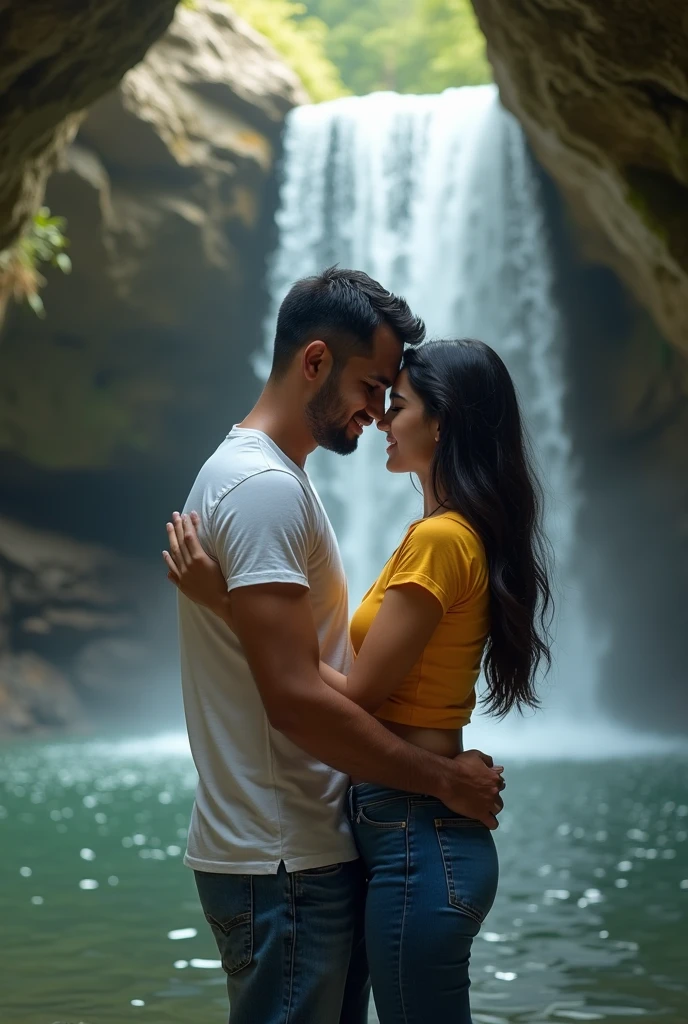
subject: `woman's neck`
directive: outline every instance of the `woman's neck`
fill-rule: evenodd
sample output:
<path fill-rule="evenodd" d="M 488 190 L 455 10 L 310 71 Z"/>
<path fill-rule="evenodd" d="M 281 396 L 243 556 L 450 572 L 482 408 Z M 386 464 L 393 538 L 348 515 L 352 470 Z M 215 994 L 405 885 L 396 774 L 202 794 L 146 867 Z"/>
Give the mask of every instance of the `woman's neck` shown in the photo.
<path fill-rule="evenodd" d="M 436 493 L 429 475 L 427 479 L 420 478 L 423 494 L 423 517 L 426 518 L 436 514 L 440 514 L 448 508 L 446 501 L 446 496 L 442 490 Z"/>

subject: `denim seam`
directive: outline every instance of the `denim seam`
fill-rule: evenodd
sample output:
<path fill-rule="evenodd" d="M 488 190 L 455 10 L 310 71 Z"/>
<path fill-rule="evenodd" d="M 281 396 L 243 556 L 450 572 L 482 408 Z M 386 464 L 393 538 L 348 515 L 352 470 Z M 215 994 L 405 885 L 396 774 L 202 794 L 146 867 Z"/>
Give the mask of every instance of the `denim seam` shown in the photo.
<path fill-rule="evenodd" d="M 403 1017 L 405 1024 L 409 1024 L 406 1012 L 402 980 L 403 976 L 402 966 L 403 946 L 404 935 L 408 897 L 410 864 L 410 843 L 409 830 L 407 827 L 406 832 L 406 876 L 405 883 L 404 904 L 402 917 L 398 961 L 398 977 L 400 1000 Z M 410 805 L 407 810 L 407 815 L 410 820 Z"/>
<path fill-rule="evenodd" d="M 291 1014 L 293 991 L 297 923 L 296 922 L 296 901 L 293 875 L 289 873 L 288 878 L 289 889 L 288 892 L 288 903 L 290 912 L 291 926 L 291 944 L 289 970 L 288 1000 L 285 1018 L 285 1024 L 289 1024 Z"/>
<path fill-rule="evenodd" d="M 293 873 L 298 876 L 297 883 L 297 895 L 303 895 L 303 880 L 309 878 L 324 878 L 332 877 L 342 871 L 344 862 L 338 862 L 333 864 L 309 869 L 303 869 L 298 872 Z"/>
<path fill-rule="evenodd" d="M 357 815 L 357 820 L 376 828 L 396 830 L 400 831 L 406 828 L 407 824 L 406 820 L 398 822 L 377 822 L 372 820 L 367 817 L 363 809 L 360 806 Z"/>
<path fill-rule="evenodd" d="M 384 797 L 377 800 L 370 800 L 362 799 L 354 793 L 352 795 L 357 805 L 363 807 L 372 808 L 403 800 L 408 802 L 412 805 L 419 805 L 431 803 L 441 803 L 437 798 L 426 794 L 417 794 L 406 796 L 397 795 L 390 797 Z M 353 812 L 353 798 L 349 802 Z"/>
<path fill-rule="evenodd" d="M 253 957 L 254 936 L 253 903 L 253 877 L 248 874 L 249 906 L 249 910 L 232 918 L 228 921 L 223 923 L 208 912 L 203 913 L 211 927 L 215 926 L 226 938 L 236 928 L 246 924 L 250 925 L 248 942 L 244 942 L 244 951 L 240 960 L 232 966 L 231 970 L 227 969 L 223 962 L 223 968 L 228 976 L 236 974 L 250 963 Z"/>
<path fill-rule="evenodd" d="M 400 801 L 405 801 L 409 798 L 398 796 L 393 796 L 371 801 L 367 800 L 364 801 L 358 800 L 360 806 L 370 808 L 381 806 Z"/>
<path fill-rule="evenodd" d="M 251 920 L 251 916 L 250 912 L 245 912 L 236 916 L 225 923 L 221 922 L 210 913 L 206 912 L 204 916 L 210 925 L 215 925 L 223 934 L 228 935 L 234 928 Z"/>
<path fill-rule="evenodd" d="M 246 966 L 253 960 L 254 932 L 254 896 L 253 877 L 249 874 L 249 889 L 250 897 L 249 901 L 250 927 L 250 935 L 248 955 L 246 963 L 244 966 Z"/>
<path fill-rule="evenodd" d="M 447 819 L 439 818 L 435 818 L 434 821 L 436 827 L 456 827 L 460 828 L 473 827 L 485 827 L 482 822 L 476 819 L 467 818 L 463 819 L 451 818 Z"/>
<path fill-rule="evenodd" d="M 447 893 L 449 905 L 459 910 L 478 924 L 482 925 L 484 915 L 479 914 L 475 909 L 458 899 L 455 892 L 454 883 L 450 860 L 450 851 L 445 846 L 440 830 L 440 825 L 441 819 L 435 819 L 435 828 L 443 864 L 447 889 Z"/>

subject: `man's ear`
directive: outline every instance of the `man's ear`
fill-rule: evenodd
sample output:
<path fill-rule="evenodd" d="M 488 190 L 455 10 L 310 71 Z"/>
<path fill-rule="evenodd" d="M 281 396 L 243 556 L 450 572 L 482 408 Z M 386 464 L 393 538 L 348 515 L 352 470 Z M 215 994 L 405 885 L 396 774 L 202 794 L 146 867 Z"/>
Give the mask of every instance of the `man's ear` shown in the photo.
<path fill-rule="evenodd" d="M 307 345 L 303 352 L 302 363 L 304 375 L 308 381 L 325 380 L 329 374 L 333 364 L 332 355 L 326 343 L 321 340 L 314 340 Z"/>

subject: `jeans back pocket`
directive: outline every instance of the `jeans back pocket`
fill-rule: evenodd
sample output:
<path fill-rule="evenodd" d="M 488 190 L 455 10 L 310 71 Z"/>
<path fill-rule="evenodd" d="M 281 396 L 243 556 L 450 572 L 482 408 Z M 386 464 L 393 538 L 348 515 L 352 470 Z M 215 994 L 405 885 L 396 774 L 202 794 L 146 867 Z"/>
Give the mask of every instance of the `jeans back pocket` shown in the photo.
<path fill-rule="evenodd" d="M 235 974 L 250 963 L 253 955 L 253 878 L 249 875 L 220 874 L 196 871 L 195 878 L 204 915 L 211 928 L 219 950 L 223 969 L 229 975 Z"/>
<path fill-rule="evenodd" d="M 492 906 L 497 890 L 499 870 L 497 853 L 493 837 L 489 829 L 480 822 L 465 818 L 435 818 L 435 827 L 446 880 L 448 900 L 451 905 L 481 924 Z"/>

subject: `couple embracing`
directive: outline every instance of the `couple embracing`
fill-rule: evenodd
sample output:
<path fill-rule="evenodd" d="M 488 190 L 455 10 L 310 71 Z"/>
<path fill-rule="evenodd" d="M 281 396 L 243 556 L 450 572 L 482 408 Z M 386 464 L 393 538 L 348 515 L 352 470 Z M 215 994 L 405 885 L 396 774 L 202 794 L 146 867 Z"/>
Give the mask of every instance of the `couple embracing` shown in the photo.
<path fill-rule="evenodd" d="M 231 1024 L 366 1024 L 371 981 L 380 1024 L 470 1024 L 469 967 L 471 944 L 495 898 L 499 868 L 492 834 L 502 807 L 503 769 L 480 751 L 463 752 L 462 729 L 470 721 L 480 669 L 484 671 L 486 708 L 497 715 L 537 703 L 533 680 L 539 661 L 550 660 L 544 614 L 550 603 L 536 493 L 512 380 L 497 353 L 474 339 L 424 342 L 425 326 L 404 301 L 361 272 L 334 268 L 294 284 L 279 309 L 271 375 L 256 405 L 203 465 L 184 508 L 168 525 L 167 575 L 178 587 L 183 696 L 191 748 L 199 776 L 186 853 L 227 977 Z M 345 456 L 354 452 L 362 431 L 375 423 L 387 436 L 387 470 L 415 474 L 422 485 L 424 507 L 348 622 L 347 585 L 333 529 L 305 470 L 306 457 L 319 446 Z"/>

